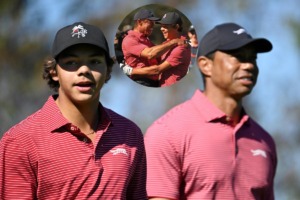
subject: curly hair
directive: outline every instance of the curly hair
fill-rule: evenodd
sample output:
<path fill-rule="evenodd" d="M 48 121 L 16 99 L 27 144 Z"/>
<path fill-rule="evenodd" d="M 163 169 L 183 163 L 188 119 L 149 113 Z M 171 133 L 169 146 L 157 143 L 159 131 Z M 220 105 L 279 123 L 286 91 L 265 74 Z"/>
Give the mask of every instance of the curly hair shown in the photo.
<path fill-rule="evenodd" d="M 43 79 L 47 81 L 48 86 L 56 92 L 57 92 L 60 86 L 58 81 L 53 80 L 52 77 L 51 72 L 52 70 L 56 71 L 56 67 L 57 63 L 56 59 L 51 57 L 49 57 L 45 59 L 43 66 L 43 73 L 42 75 Z M 114 62 L 112 58 L 107 55 L 106 56 L 107 72 L 107 76 L 105 82 L 106 83 L 110 80 L 111 76 L 112 69 Z"/>

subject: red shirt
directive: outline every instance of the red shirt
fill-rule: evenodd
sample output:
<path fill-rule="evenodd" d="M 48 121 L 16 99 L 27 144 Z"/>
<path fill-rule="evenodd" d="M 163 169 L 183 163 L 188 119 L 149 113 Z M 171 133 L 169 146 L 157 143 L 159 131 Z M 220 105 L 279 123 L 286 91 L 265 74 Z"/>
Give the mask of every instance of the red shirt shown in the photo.
<path fill-rule="evenodd" d="M 78 128 L 63 117 L 53 98 L 54 97 L 50 97 L 43 107 L 38 111 L 6 132 L 0 143 L 0 194 L 2 199 L 88 199 L 147 199 L 145 187 L 146 179 L 146 165 L 143 136 L 140 130 L 134 123 L 112 111 L 103 107 L 99 103 L 99 110 L 100 120 L 96 133 L 95 146 L 82 134 Z"/>
<path fill-rule="evenodd" d="M 184 77 L 187 73 L 191 60 L 191 50 L 190 46 L 186 47 L 182 45 L 181 46 L 177 46 L 171 49 L 165 53 L 162 57 L 162 62 L 167 61 L 171 66 L 172 67 L 164 71 L 161 75 L 160 82 L 160 86 L 169 86 L 175 83 Z M 186 38 L 182 36 L 181 39 L 186 39 Z"/>
<path fill-rule="evenodd" d="M 271 136 L 254 121 L 248 116 L 245 113 L 239 123 L 234 128 L 230 123 L 226 121 L 226 115 L 211 103 L 200 91 L 196 91 L 192 99 L 175 107 L 151 125 L 147 131 L 145 137 L 145 142 L 147 158 L 147 188 L 148 196 L 176 199 L 239 199 L 243 200 L 260 199 L 269 200 L 274 199 L 273 185 L 277 162 L 275 144 Z"/>
<path fill-rule="evenodd" d="M 148 37 L 145 36 L 141 33 L 137 31 L 131 30 L 130 30 L 123 40 L 122 45 L 122 49 L 124 56 L 125 62 L 130 66 L 134 68 L 141 68 L 147 66 L 157 65 L 158 63 L 157 59 L 149 59 L 141 57 L 141 52 L 146 48 L 154 46 L 154 44 L 150 41 Z M 147 77 L 156 80 L 158 79 L 158 76 L 149 76 Z"/>
<path fill-rule="evenodd" d="M 154 46 L 154 44 L 150 41 L 148 37 L 145 36 L 141 33 L 136 31 L 130 30 L 123 40 L 122 44 L 122 48 L 125 60 L 128 65 L 134 68 L 140 68 L 146 66 L 156 65 L 158 63 L 156 59 L 153 59 L 149 60 L 145 58 L 141 57 L 141 53 L 145 48 Z"/>

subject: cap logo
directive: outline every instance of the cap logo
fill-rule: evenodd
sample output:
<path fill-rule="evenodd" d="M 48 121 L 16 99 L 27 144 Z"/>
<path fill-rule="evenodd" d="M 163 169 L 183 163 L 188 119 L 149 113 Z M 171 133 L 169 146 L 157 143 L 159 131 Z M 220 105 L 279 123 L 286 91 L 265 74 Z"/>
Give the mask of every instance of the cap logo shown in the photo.
<path fill-rule="evenodd" d="M 80 38 L 80 36 L 83 37 L 85 37 L 87 33 L 87 30 L 81 25 L 76 25 L 78 26 L 74 26 L 72 30 L 72 37 L 76 36 L 77 34 L 77 38 Z"/>
<path fill-rule="evenodd" d="M 234 31 L 232 32 L 238 35 L 242 34 L 242 33 L 246 32 L 245 29 L 240 28 L 240 29 Z"/>
<path fill-rule="evenodd" d="M 164 14 L 163 18 L 167 18 L 165 17 L 168 15 Z"/>

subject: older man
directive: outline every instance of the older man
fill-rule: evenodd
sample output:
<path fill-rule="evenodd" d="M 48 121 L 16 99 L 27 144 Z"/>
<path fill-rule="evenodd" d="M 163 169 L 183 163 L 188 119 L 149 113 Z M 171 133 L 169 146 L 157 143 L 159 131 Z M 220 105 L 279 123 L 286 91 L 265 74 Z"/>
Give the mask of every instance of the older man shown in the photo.
<path fill-rule="evenodd" d="M 201 91 L 197 90 L 191 99 L 175 107 L 151 125 L 145 135 L 145 141 L 147 160 L 147 192 L 150 199 L 203 199 L 208 200 L 221 199 L 274 200 L 274 180 L 277 163 L 276 147 L 273 139 L 264 129 L 247 114 L 242 104 L 243 98 L 250 94 L 256 83 L 258 74 L 257 53 L 267 52 L 272 49 L 272 44 L 265 38 L 252 38 L 242 26 L 232 23 L 225 23 L 217 26 L 207 33 L 200 41 L 198 55 L 198 65 L 204 78 L 205 89 Z"/>

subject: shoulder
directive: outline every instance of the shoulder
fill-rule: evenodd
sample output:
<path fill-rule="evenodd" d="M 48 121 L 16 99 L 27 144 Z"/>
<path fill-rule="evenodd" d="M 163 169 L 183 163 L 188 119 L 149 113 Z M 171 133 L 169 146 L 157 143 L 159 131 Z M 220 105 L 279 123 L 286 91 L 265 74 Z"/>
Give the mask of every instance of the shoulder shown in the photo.
<path fill-rule="evenodd" d="M 269 139 L 272 139 L 272 136 L 257 122 L 251 117 L 249 117 L 248 123 L 255 132 L 259 133 L 259 135 L 263 136 Z"/>
<path fill-rule="evenodd" d="M 109 115 L 113 122 L 117 123 L 123 125 L 121 124 L 133 126 L 137 126 L 133 121 L 114 111 L 108 108 L 104 107 L 105 110 Z"/>
<path fill-rule="evenodd" d="M 4 134 L 2 138 L 1 139 L 0 144 L 1 148 L 6 149 L 12 149 L 16 153 L 20 151 L 28 152 L 31 150 L 35 149 L 35 143 L 36 143 L 34 138 L 39 134 L 42 126 L 41 127 L 40 118 L 40 110 L 35 113 L 34 113 L 12 127 L 6 132 Z"/>
<path fill-rule="evenodd" d="M 268 132 L 259 124 L 253 119 L 250 117 L 249 116 L 248 126 L 250 126 L 252 130 L 255 135 L 256 138 L 260 141 L 265 141 L 262 143 L 265 143 L 273 151 L 275 151 L 275 142 L 273 138 L 270 134 L 269 132 Z"/>
<path fill-rule="evenodd" d="M 52 127 L 56 125 L 54 124 L 59 122 L 62 117 L 59 117 L 57 110 L 58 110 L 54 101 L 52 97 L 49 97 L 48 99 L 41 108 L 27 117 L 23 120 L 12 127 L 5 133 L 3 137 L 9 138 L 15 140 L 13 141 L 18 141 L 22 142 L 24 146 L 29 145 L 29 141 L 33 141 L 35 143 L 42 137 L 46 135 L 46 133 L 50 133 L 51 126 Z"/>
<path fill-rule="evenodd" d="M 172 54 L 175 55 L 182 55 L 189 56 L 190 52 L 191 54 L 191 49 L 190 45 L 185 46 L 183 45 L 177 45 L 179 46 L 175 46 L 172 50 Z"/>
<path fill-rule="evenodd" d="M 133 41 L 137 41 L 138 40 L 138 36 L 133 32 L 135 31 L 129 31 L 127 35 L 124 37 L 123 42 Z"/>
<path fill-rule="evenodd" d="M 112 127 L 116 130 L 120 130 L 121 132 L 125 134 L 129 134 L 142 135 L 141 129 L 137 126 L 138 125 L 129 119 L 123 116 L 108 108 L 103 107 L 108 114 L 110 118 L 112 123 Z"/>
<path fill-rule="evenodd" d="M 189 99 L 186 101 L 172 108 L 162 116 L 155 121 L 148 129 L 146 133 L 146 137 L 148 135 L 156 135 L 159 137 L 168 137 L 172 138 L 176 135 L 180 135 L 181 132 L 186 130 L 186 128 L 188 125 L 190 121 L 190 116 L 195 110 Z"/>
<path fill-rule="evenodd" d="M 32 132 L 31 131 L 32 129 L 36 129 L 36 127 L 40 126 L 40 116 L 41 110 L 38 110 L 38 111 L 28 116 L 24 119 L 13 126 L 8 130 L 7 131 L 4 135 L 8 135 L 11 137 L 15 137 L 19 135 L 23 135 L 25 134 L 27 135 Z"/>

